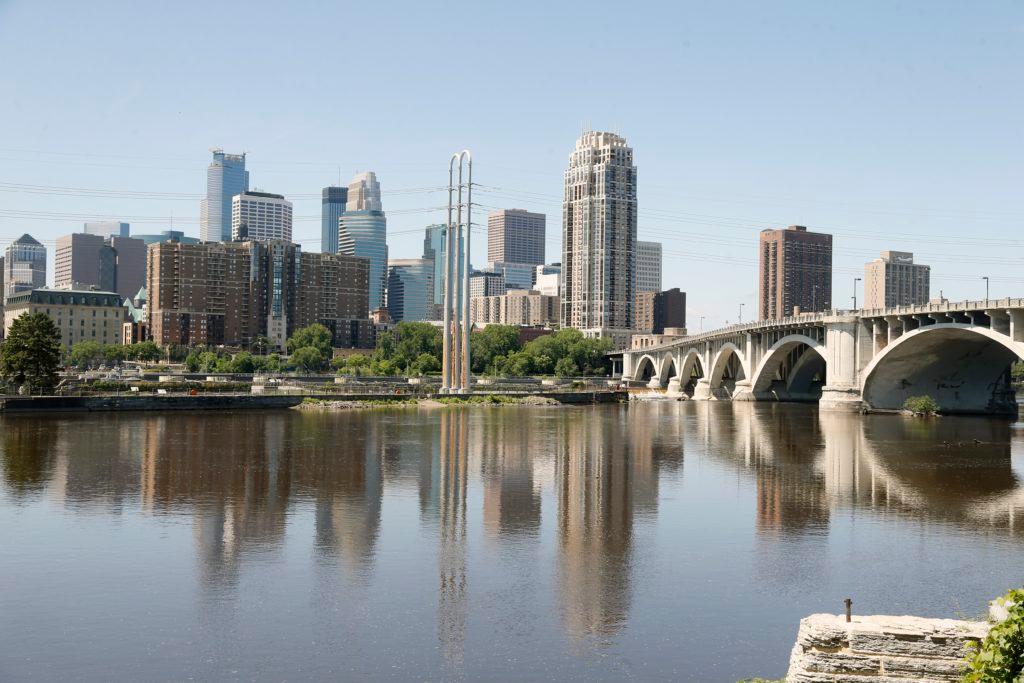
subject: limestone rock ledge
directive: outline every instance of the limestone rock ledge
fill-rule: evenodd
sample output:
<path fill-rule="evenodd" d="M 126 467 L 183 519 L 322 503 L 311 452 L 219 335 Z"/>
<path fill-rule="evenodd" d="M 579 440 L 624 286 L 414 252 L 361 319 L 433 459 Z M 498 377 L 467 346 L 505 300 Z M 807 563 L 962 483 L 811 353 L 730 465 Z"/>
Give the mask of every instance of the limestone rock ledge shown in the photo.
<path fill-rule="evenodd" d="M 843 615 L 815 614 L 801 620 L 797 640 L 792 652 L 786 682 L 792 683 L 880 683 L 958 681 L 965 670 L 965 649 L 968 643 L 983 640 L 989 629 L 989 623 L 946 619 L 931 619 L 912 616 L 855 616 L 849 624 Z"/>

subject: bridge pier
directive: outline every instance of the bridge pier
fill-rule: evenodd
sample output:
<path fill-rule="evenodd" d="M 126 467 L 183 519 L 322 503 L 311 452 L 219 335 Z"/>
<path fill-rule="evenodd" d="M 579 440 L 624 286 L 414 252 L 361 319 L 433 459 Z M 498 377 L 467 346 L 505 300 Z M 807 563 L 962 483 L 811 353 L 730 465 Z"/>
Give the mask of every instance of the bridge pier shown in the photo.
<path fill-rule="evenodd" d="M 735 384 L 731 400 L 736 401 L 754 401 L 758 400 L 753 391 L 751 380 L 738 380 Z"/>
<path fill-rule="evenodd" d="M 831 386 L 825 386 L 822 390 L 822 394 L 819 400 L 819 410 L 849 412 L 860 412 L 864 406 L 861 393 L 858 387 L 851 386 L 847 387 Z"/>
<path fill-rule="evenodd" d="M 702 401 L 712 400 L 710 381 L 706 378 L 702 378 L 697 381 L 695 388 L 695 391 L 693 396 L 693 400 Z"/>

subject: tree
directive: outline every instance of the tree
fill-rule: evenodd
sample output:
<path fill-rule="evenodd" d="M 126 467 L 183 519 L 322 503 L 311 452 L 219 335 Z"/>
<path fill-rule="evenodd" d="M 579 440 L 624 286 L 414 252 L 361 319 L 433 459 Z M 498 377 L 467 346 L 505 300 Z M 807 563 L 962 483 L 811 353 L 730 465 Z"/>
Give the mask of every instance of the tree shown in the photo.
<path fill-rule="evenodd" d="M 303 346 L 290 355 L 290 361 L 295 368 L 304 372 L 319 372 L 326 366 L 327 360 L 315 346 Z"/>
<path fill-rule="evenodd" d="M 514 326 L 502 325 L 488 325 L 479 332 L 472 334 L 470 339 L 471 357 L 471 370 L 476 373 L 482 373 L 491 368 L 496 357 L 509 354 L 518 351 L 521 347 L 518 328 Z"/>
<path fill-rule="evenodd" d="M 121 346 L 123 345 L 110 344 L 112 345 L 105 345 L 102 350 L 105 362 L 112 364 L 118 363 L 126 359 L 131 347 Z"/>
<path fill-rule="evenodd" d="M 228 365 L 228 372 L 240 374 L 246 374 L 254 372 L 256 368 L 253 355 L 248 352 L 243 351 L 236 354 L 231 360 Z"/>
<path fill-rule="evenodd" d="M 558 360 L 555 365 L 554 370 L 557 377 L 570 377 L 578 374 L 578 369 L 572 358 L 565 356 Z"/>
<path fill-rule="evenodd" d="M 137 360 L 150 362 L 153 361 L 159 361 L 162 357 L 163 353 L 158 345 L 151 341 L 145 341 L 132 345 L 132 351 L 133 355 Z"/>
<path fill-rule="evenodd" d="M 200 368 L 200 352 L 194 349 L 187 354 L 184 361 L 187 370 L 193 373 L 198 372 Z"/>
<path fill-rule="evenodd" d="M 28 385 L 30 390 L 51 391 L 58 381 L 57 373 L 61 358 L 60 332 L 50 317 L 42 313 L 25 313 L 14 320 L 8 332 L 6 340 L 0 346 L 0 376 L 17 385 Z"/>
<path fill-rule="evenodd" d="M 266 335 L 259 335 L 254 338 L 251 344 L 251 348 L 252 352 L 258 355 L 266 355 L 271 346 L 271 341 Z"/>
<path fill-rule="evenodd" d="M 332 335 L 329 329 L 321 324 L 315 323 L 295 331 L 292 336 L 287 342 L 287 350 L 290 355 L 305 347 L 314 347 L 324 359 L 329 359 L 332 354 Z"/>
<path fill-rule="evenodd" d="M 411 365 L 410 368 L 411 373 L 420 376 L 431 373 L 439 372 L 441 368 L 440 362 L 434 355 L 427 353 L 421 353 Z"/>
<path fill-rule="evenodd" d="M 201 372 L 216 372 L 219 359 L 218 354 L 212 351 L 204 351 L 198 355 L 198 366 L 197 370 Z"/>
<path fill-rule="evenodd" d="M 81 368 L 89 368 L 99 364 L 103 358 L 103 349 L 102 345 L 95 341 L 89 340 L 86 340 L 75 343 L 72 347 L 69 356 L 71 365 Z"/>
<path fill-rule="evenodd" d="M 266 357 L 265 370 L 270 373 L 281 373 L 283 366 L 280 355 L 276 354 L 271 354 Z"/>

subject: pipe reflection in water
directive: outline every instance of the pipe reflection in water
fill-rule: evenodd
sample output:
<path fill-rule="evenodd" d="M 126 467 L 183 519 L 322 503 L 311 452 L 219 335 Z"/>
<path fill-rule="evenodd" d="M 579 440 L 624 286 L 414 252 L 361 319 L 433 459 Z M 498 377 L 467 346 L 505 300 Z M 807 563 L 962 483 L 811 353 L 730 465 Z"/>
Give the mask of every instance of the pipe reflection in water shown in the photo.
<path fill-rule="evenodd" d="M 443 411 L 440 418 L 439 480 L 438 493 L 439 538 L 438 563 L 439 574 L 438 635 L 444 656 L 450 666 L 461 669 L 464 653 L 466 610 L 466 501 L 468 466 L 468 416 L 466 410 Z"/>

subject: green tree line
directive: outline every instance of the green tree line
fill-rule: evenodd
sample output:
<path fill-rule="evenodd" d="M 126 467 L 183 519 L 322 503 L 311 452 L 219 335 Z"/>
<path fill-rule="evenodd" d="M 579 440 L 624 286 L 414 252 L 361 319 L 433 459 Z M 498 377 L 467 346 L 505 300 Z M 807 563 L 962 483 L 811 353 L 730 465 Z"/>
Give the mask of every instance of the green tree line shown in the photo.
<path fill-rule="evenodd" d="M 512 326 L 490 325 L 470 335 L 472 373 L 508 376 L 552 375 L 567 377 L 587 375 L 604 376 L 610 373 L 610 361 L 605 355 L 612 347 L 610 340 L 587 339 L 578 330 L 567 329 L 543 336 L 523 344 L 519 341 L 519 328 Z M 440 328 L 428 323 L 401 322 L 392 330 L 379 334 L 373 354 L 356 354 L 337 359 L 333 365 L 341 373 L 360 375 L 422 375 L 440 372 L 441 366 L 442 338 Z"/>

